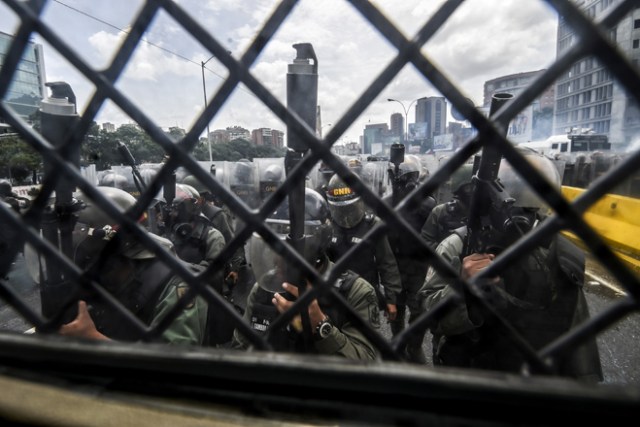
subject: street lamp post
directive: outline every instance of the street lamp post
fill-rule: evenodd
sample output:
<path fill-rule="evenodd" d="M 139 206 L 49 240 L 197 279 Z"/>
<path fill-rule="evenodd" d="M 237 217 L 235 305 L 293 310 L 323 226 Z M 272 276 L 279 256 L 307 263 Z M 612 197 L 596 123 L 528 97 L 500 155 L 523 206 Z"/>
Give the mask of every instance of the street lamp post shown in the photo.
<path fill-rule="evenodd" d="M 201 61 L 202 79 L 203 88 L 204 104 L 205 110 L 207 107 L 207 96 L 205 78 L 204 72 L 205 66 L 209 61 L 215 57 L 215 54 L 206 61 Z M 212 161 L 212 150 L 210 137 L 209 120 L 207 123 L 207 136 L 209 155 L 209 160 Z"/>
<path fill-rule="evenodd" d="M 390 98 L 388 98 L 387 101 L 392 102 L 398 102 L 402 107 L 404 111 L 405 115 L 405 130 L 404 141 L 408 141 L 408 113 L 411 107 L 418 99 L 416 99 L 412 101 L 411 102 L 407 108 L 405 108 L 404 103 L 398 100 Z"/>
<path fill-rule="evenodd" d="M 319 133 L 318 137 L 321 138 L 323 138 L 323 129 L 326 127 L 331 127 L 332 125 L 332 123 L 327 123 L 329 124 L 322 125 L 320 128 L 318 133 Z"/>

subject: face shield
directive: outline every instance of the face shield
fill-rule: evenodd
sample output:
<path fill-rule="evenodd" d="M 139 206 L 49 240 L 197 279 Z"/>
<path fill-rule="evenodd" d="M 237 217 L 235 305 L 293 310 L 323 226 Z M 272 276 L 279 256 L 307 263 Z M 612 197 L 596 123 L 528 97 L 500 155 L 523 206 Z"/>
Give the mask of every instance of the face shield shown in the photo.
<path fill-rule="evenodd" d="M 346 228 L 354 228 L 364 218 L 365 212 L 365 206 L 364 202 L 359 195 L 343 182 L 340 176 L 334 175 L 330 181 L 327 190 L 327 199 L 329 211 L 333 220 L 340 226 Z"/>
<path fill-rule="evenodd" d="M 266 224 L 278 237 L 278 241 L 275 246 L 275 250 L 255 231 L 249 241 L 248 257 L 251 261 L 253 272 L 260 286 L 270 292 L 282 292 L 284 264 L 287 260 L 280 255 L 278 246 L 283 245 L 291 231 L 288 216 L 288 197 L 273 216 L 266 220 Z M 323 259 L 326 250 L 330 243 L 332 232 L 326 202 L 318 192 L 306 188 L 305 195 L 305 212 L 303 241 L 304 247 L 302 256 L 314 267 L 318 267 Z"/>
<path fill-rule="evenodd" d="M 270 292 L 283 292 L 282 285 L 284 278 L 283 274 L 286 260 L 255 231 L 249 241 L 249 253 L 253 272 L 260 286 Z M 303 239 L 304 245 L 303 258 L 313 266 L 320 261 L 331 237 L 329 222 L 313 221 L 305 221 L 304 235 Z M 283 245 L 290 231 L 290 225 L 288 220 L 277 220 L 267 220 L 267 224 L 278 236 L 280 242 L 278 246 Z M 279 278 L 271 284 L 271 276 Z"/>
<path fill-rule="evenodd" d="M 340 226 L 344 228 L 352 228 L 361 222 L 365 214 L 365 205 L 363 201 L 359 196 L 355 199 L 342 201 L 329 202 L 329 209 L 332 219 Z"/>
<path fill-rule="evenodd" d="M 533 228 L 540 214 L 545 215 L 549 213 L 549 208 L 545 201 L 531 188 L 527 182 L 518 175 L 516 171 L 507 161 L 502 161 L 500 167 L 498 175 L 500 185 L 503 191 L 492 191 L 490 214 L 491 222 L 498 235 L 494 240 L 500 241 L 503 247 L 509 245 Z M 525 157 L 552 186 L 560 189 L 560 178 L 557 169 L 551 160 L 536 153 L 524 152 Z"/>

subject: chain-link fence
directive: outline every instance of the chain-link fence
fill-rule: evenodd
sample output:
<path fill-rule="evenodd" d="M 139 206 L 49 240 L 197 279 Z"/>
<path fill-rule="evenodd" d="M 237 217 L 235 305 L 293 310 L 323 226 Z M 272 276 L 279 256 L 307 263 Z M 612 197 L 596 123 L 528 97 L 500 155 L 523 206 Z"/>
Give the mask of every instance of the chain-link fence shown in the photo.
<path fill-rule="evenodd" d="M 509 382 L 502 377 L 418 366 L 407 363 L 404 348 L 414 334 L 428 334 L 464 300 L 473 301 L 524 361 L 515 371 L 526 377 L 532 374 L 554 374 L 568 353 L 602 334 L 637 311 L 638 278 L 582 216 L 586 210 L 635 172 L 639 161 L 636 150 L 599 177 L 571 204 L 504 135 L 504 126 L 582 58 L 592 56 L 605 65 L 633 102 L 640 102 L 640 74 L 607 37 L 608 31 L 637 6 L 633 0 L 616 2 L 602 19 L 594 23 L 570 1 L 548 1 L 581 41 L 565 51 L 521 93 L 487 120 L 421 50 L 464 1 L 448 1 L 408 40 L 371 2 L 353 0 L 351 4 L 398 51 L 395 57 L 321 140 L 293 108 L 288 109 L 248 71 L 296 5 L 296 1 L 281 1 L 242 56 L 235 60 L 213 34 L 197 23 L 180 5 L 169 1 L 148 1 L 143 5 L 109 67 L 99 72 L 90 67 L 39 15 L 45 2 L 3 1 L 21 20 L 0 72 L 0 95 L 5 95 L 32 33 L 36 32 L 97 88 L 85 111 L 61 130 L 47 130 L 44 116 L 41 133 L 28 126 L 5 102 L 0 107 L 3 118 L 43 157 L 47 174 L 30 209 L 20 215 L 4 204 L 0 208 L 6 243 L 0 270 L 6 276 L 15 257 L 27 247 L 47 264 L 35 275 L 43 283 L 42 298 L 54 298 L 50 306 L 35 307 L 2 282 L 0 286 L 1 297 L 37 331 L 33 335 L 2 334 L 2 357 L 7 366 L 87 381 L 95 376 L 115 378 L 113 388 L 161 395 L 177 391 L 226 403 L 241 401 L 244 389 L 267 399 L 274 408 L 283 409 L 286 404 L 316 409 L 351 392 L 363 397 L 346 399 L 331 416 L 371 420 L 388 410 L 411 418 L 417 413 L 457 417 L 450 402 L 459 398 L 479 420 L 497 420 L 482 404 L 507 398 L 510 411 L 520 404 L 570 413 L 579 405 L 591 403 L 592 415 L 619 416 L 638 400 L 633 390 L 594 389 L 580 384 Z M 424 76 L 477 130 L 477 135 L 469 140 L 394 208 L 330 150 L 332 146 L 408 63 Z M 552 210 L 554 214 L 503 252 L 480 274 L 464 280 L 448 260 L 438 255 L 406 220 L 406 212 L 441 188 L 450 176 L 482 150 L 484 158 L 477 171 L 490 170 L 487 159 L 492 155 L 513 166 L 522 178 Z M 498 275 L 564 230 L 573 233 L 624 289 L 624 296 L 548 342 L 532 344 L 482 289 L 487 279 Z M 160 11 L 171 16 L 228 69 L 229 75 L 184 137 L 176 144 L 115 85 L 148 27 Z M 254 210 L 216 176 L 203 168 L 191 155 L 199 136 L 241 83 L 287 125 L 287 134 L 304 147 L 282 183 Z M 367 243 L 391 232 L 401 236 L 426 258 L 431 269 L 458 287 L 393 337 L 371 326 L 334 285 L 350 261 L 362 254 Z M 265 222 L 287 197 L 295 200 L 299 185 L 321 162 L 341 177 L 382 221 L 367 233 L 362 243 L 337 262 L 329 273 L 322 274 Z M 85 202 L 117 221 L 117 234 L 129 236 L 146 256 L 155 260 L 186 286 L 175 301 L 151 324 L 144 322 L 104 284 L 103 272 L 120 268 L 107 263 L 116 245 L 109 240 L 90 264 L 81 264 L 73 251 L 74 219 L 80 208 L 71 196 L 76 189 L 84 193 Z M 148 214 L 158 194 L 180 167 L 187 171 L 231 210 L 242 225 L 207 267 L 195 271 L 172 253 L 136 219 Z M 134 120 L 168 156 L 127 213 L 81 174 L 74 160 L 97 113 L 108 99 Z M 224 267 L 255 232 L 313 285 L 263 333 L 258 333 L 219 290 L 207 284 L 207 278 Z M 204 348 L 200 350 L 139 345 L 92 346 L 63 340 L 54 333 L 68 319 L 65 313 L 88 295 L 106 307 L 105 312 L 116 313 L 133 341 L 154 342 L 164 335 L 197 298 L 246 338 L 254 352 Z M 317 298 L 331 303 L 378 352 L 383 363 L 339 364 L 311 356 L 301 358 L 269 356 L 280 350 L 271 331 L 290 325 L 302 314 L 303 334 L 312 335 L 306 309 Z M 383 400 L 386 404 L 371 412 L 347 415 L 347 410 Z M 299 392 L 318 404 L 301 402 Z M 390 404 L 394 393 L 403 404 Z M 537 414 L 530 422 L 545 422 Z M 224 381 L 219 388 L 208 382 Z M 442 393 L 424 391 L 425 386 Z M 398 422 L 395 417 L 380 420 Z M 505 415 L 501 422 L 513 421 Z"/>

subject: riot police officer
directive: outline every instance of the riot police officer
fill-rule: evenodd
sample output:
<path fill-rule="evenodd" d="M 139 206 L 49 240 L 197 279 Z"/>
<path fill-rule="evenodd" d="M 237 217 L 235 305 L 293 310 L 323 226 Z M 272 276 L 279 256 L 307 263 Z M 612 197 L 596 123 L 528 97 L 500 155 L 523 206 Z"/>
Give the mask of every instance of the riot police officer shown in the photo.
<path fill-rule="evenodd" d="M 259 186 L 260 198 L 263 203 L 269 197 L 275 192 L 284 181 L 284 158 L 273 158 L 269 159 L 255 159 L 258 161 Z"/>
<path fill-rule="evenodd" d="M 452 196 L 452 200 L 439 204 L 433 208 L 421 228 L 421 235 L 430 247 L 435 250 L 438 244 L 458 228 L 466 225 L 470 200 L 470 194 L 472 186 L 471 182 L 473 165 L 468 163 L 463 165 L 451 175 L 450 184 Z"/>
<path fill-rule="evenodd" d="M 347 317 L 343 311 L 330 301 L 321 298 L 312 301 L 308 307 L 309 316 L 313 338 L 313 348 L 305 348 L 300 323 L 295 320 L 283 329 L 276 331 L 270 331 L 270 341 L 277 350 L 292 352 L 307 352 L 340 356 L 351 359 L 368 360 L 377 357 L 376 350 L 366 337 Z M 289 309 L 295 299 L 305 291 L 285 282 L 284 270 L 286 261 L 270 249 L 258 234 L 254 233 L 251 239 L 252 264 L 257 280 L 249 296 L 245 316 L 254 331 L 263 335 L 279 315 Z M 305 195 L 304 258 L 323 275 L 333 266 L 326 254 L 332 235 L 326 202 L 318 192 L 307 188 Z M 372 328 L 379 328 L 379 315 L 375 291 L 370 284 L 353 272 L 349 271 L 342 274 L 334 286 L 351 305 L 355 312 Z M 290 226 L 287 209 L 279 209 L 266 223 L 284 240 Z M 250 342 L 237 328 L 234 334 L 233 347 L 241 349 L 250 348 Z M 288 206 L 288 200 L 282 204 Z"/>
<path fill-rule="evenodd" d="M 390 321 L 391 330 L 394 336 L 400 333 L 404 329 L 407 307 L 410 313 L 409 324 L 425 311 L 418 293 L 424 282 L 428 266 L 427 256 L 420 247 L 403 237 L 403 233 L 399 233 L 390 228 L 388 239 L 397 263 L 401 278 L 402 289 L 397 302 L 397 316 L 395 320 Z M 404 161 L 400 163 L 397 172 L 390 164 L 389 175 L 393 183 L 394 194 L 384 199 L 393 206 L 395 202 L 399 202 L 412 192 L 419 184 L 421 167 L 414 157 L 405 156 Z M 429 196 L 423 200 L 412 203 L 401 211 L 403 217 L 418 233 L 435 205 L 435 199 Z M 408 359 L 413 362 L 425 365 L 426 359 L 422 347 L 424 333 L 410 337 L 404 350 Z"/>
<path fill-rule="evenodd" d="M 397 315 L 397 299 L 402 290 L 400 275 L 396 261 L 386 236 L 380 237 L 374 241 L 368 240 L 363 240 L 364 235 L 380 222 L 379 218 L 366 210 L 364 202 L 359 195 L 344 183 L 336 173 L 329 182 L 326 195 L 329 208 L 331 215 L 332 237 L 328 252 L 329 258 L 335 262 L 350 250 L 354 245 L 361 245 L 360 253 L 348 263 L 346 267 L 360 275 L 372 284 L 379 294 L 380 304 L 385 309 L 389 320 L 393 321 Z"/>
<path fill-rule="evenodd" d="M 198 203 L 202 213 L 211 223 L 214 228 L 220 231 L 227 244 L 233 237 L 233 231 L 222 208 L 215 205 L 213 201 L 213 197 L 210 189 L 201 183 L 192 174 L 184 178 L 182 183 L 193 187 L 199 195 Z M 237 281 L 239 269 L 246 267 L 246 259 L 243 246 L 235 252 L 229 263 L 225 275 L 225 281 L 234 285 Z"/>
<path fill-rule="evenodd" d="M 248 266 L 245 254 L 245 246 L 240 246 L 235 252 L 225 266 L 223 294 L 240 312 L 244 309 L 246 294 L 254 282 L 251 270 Z M 183 185 L 192 185 L 200 196 L 198 202 L 203 214 L 208 218 L 213 226 L 222 233 L 226 243 L 230 242 L 234 235 L 223 209 L 217 206 L 213 202 L 213 197 L 209 188 L 200 183 L 194 176 L 190 175 L 183 179 Z"/>
<path fill-rule="evenodd" d="M 193 187 L 189 188 L 188 184 L 176 184 L 176 193 L 170 208 L 163 208 L 165 236 L 171 240 L 179 257 L 187 262 L 200 265 L 207 268 L 222 251 L 225 245 L 225 240 L 221 232 L 214 228 L 209 221 L 201 212 L 198 200 L 200 196 Z M 211 306 L 208 312 L 207 333 L 205 344 L 214 345 L 221 345 L 230 342 L 233 329 L 227 321 L 223 312 Z M 208 276 L 208 282 L 220 295 L 227 295 L 224 285 L 224 273 L 228 266 Z"/>
<path fill-rule="evenodd" d="M 157 323 L 177 304 L 179 299 L 187 293 L 188 285 L 172 274 L 171 270 L 149 250 L 130 235 L 117 230 L 116 223 L 96 206 L 82 193 L 76 193 L 76 198 L 83 207 L 77 213 L 77 224 L 73 233 L 74 260 L 87 276 L 102 286 L 134 315 L 149 326 Z M 104 302 L 98 295 L 88 294 L 78 303 L 78 314 L 74 320 L 60 328 L 59 334 L 101 340 L 113 339 L 133 342 L 140 338 L 122 313 L 111 305 Z M 180 313 L 161 336 L 161 341 L 174 344 L 202 344 L 205 334 L 207 307 L 206 300 L 196 296 Z M 135 204 L 135 199 L 125 191 L 111 187 L 98 187 L 102 193 L 115 203 L 123 213 Z M 168 251 L 174 254 L 172 242 L 149 232 L 150 237 Z M 202 267 L 189 265 L 195 274 L 202 272 Z"/>
<path fill-rule="evenodd" d="M 590 315 L 583 290 L 584 272 L 584 253 L 561 235 L 555 235 L 515 260 L 496 277 L 487 279 L 476 288 L 533 349 L 539 350 L 572 328 L 585 321 Z M 431 330 L 434 338 L 434 364 L 514 372 L 520 372 L 526 360 L 492 315 L 472 299 L 458 299 L 456 306 L 437 319 Z M 468 280 L 489 266 L 491 262 L 525 233 L 531 230 L 545 218 L 547 206 L 522 180 L 506 161 L 501 162 L 498 177 L 508 195 L 516 201 L 512 204 L 504 204 L 490 214 L 491 227 L 485 227 L 489 233 L 483 236 L 486 248 L 482 252 L 462 257 L 466 229 L 457 230 L 438 245 L 437 253 L 459 270 L 462 278 Z M 570 350 L 555 362 L 556 374 L 590 381 L 600 381 L 602 377 L 598 348 L 593 338 Z M 456 291 L 453 284 L 431 268 L 428 273 L 422 291 L 427 309 L 431 309 L 441 300 Z M 521 150 L 522 154 L 552 183 L 560 187 L 559 173 L 549 159 L 531 150 Z"/>

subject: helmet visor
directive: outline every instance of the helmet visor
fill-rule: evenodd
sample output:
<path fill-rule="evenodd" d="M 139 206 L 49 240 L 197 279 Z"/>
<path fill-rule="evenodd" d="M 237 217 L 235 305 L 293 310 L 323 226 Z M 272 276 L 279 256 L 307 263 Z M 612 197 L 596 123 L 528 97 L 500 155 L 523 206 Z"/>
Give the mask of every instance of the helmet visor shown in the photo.
<path fill-rule="evenodd" d="M 363 219 L 365 212 L 365 205 L 361 198 L 342 201 L 329 201 L 329 208 L 333 221 L 337 223 L 340 226 L 346 228 L 352 228 L 358 224 Z"/>

